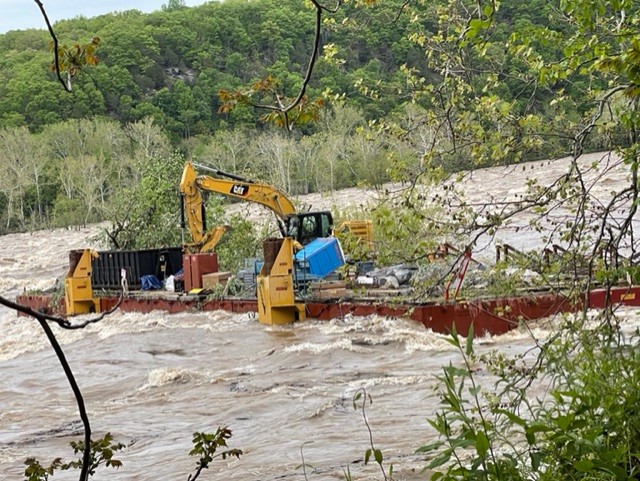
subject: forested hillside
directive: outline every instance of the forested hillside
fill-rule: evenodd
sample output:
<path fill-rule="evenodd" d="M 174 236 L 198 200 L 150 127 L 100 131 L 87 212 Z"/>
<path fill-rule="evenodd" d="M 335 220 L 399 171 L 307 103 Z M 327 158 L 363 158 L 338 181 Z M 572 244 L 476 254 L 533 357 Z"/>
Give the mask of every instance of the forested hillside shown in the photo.
<path fill-rule="evenodd" d="M 322 107 L 291 131 L 279 130 L 264 119 L 265 110 L 250 105 L 268 103 L 269 96 L 287 100 L 297 96 L 311 56 L 314 32 L 314 12 L 305 1 L 295 0 L 230 0 L 189 8 L 174 0 L 150 15 L 134 10 L 87 19 L 81 17 L 56 23 L 53 27 L 61 45 L 84 45 L 98 37 L 97 65 L 82 69 L 73 79 L 73 91 L 67 94 L 53 75 L 49 33 L 45 30 L 12 31 L 0 36 L 0 231 L 110 219 L 124 207 L 115 201 L 129 189 L 136 190 L 152 159 L 169 166 L 169 158 L 194 158 L 231 172 L 257 176 L 295 195 L 363 184 L 378 185 L 389 180 L 410 179 L 434 166 L 454 171 L 476 165 L 517 162 L 569 153 L 575 129 L 594 107 L 595 92 L 607 85 L 600 73 L 579 69 L 576 45 L 576 65 L 561 65 L 568 46 L 559 40 L 570 39 L 578 31 L 550 1 L 513 0 L 470 21 L 464 4 L 392 1 L 344 3 L 338 10 L 325 12 L 317 61 L 304 99 Z M 584 141 L 584 148 L 606 148 L 620 130 L 613 125 Z M 221 91 L 249 101 L 223 106 Z M 165 179 L 176 188 L 178 177 Z"/>
<path fill-rule="evenodd" d="M 229 127 L 256 126 L 259 113 L 240 108 L 229 115 L 218 114 L 220 89 L 236 89 L 270 75 L 280 79 L 283 88 L 291 93 L 302 80 L 309 58 L 314 33 L 314 13 L 299 0 L 283 0 L 239 1 L 235 0 L 189 8 L 178 6 L 147 14 L 134 10 L 90 19 L 78 18 L 57 23 L 54 28 L 62 44 L 86 43 L 96 36 L 102 41 L 97 53 L 101 63 L 75 82 L 73 96 L 65 95 L 49 71 L 51 56 L 48 46 L 51 38 L 45 30 L 16 31 L 0 36 L 0 55 L 2 59 L 0 119 L 3 127 L 27 126 L 33 131 L 40 131 L 47 125 L 68 119 L 107 116 L 123 124 L 138 121 L 150 116 L 168 132 L 174 142 Z M 396 75 L 401 64 L 408 62 L 424 70 L 425 62 L 418 46 L 407 43 L 408 20 L 405 14 L 396 17 L 401 2 L 391 2 L 378 12 L 356 12 L 366 24 L 362 27 L 326 28 L 322 40 L 323 47 L 334 44 L 347 49 L 342 52 L 345 62 L 341 64 L 320 60 L 308 96 L 319 97 L 323 92 L 347 96 L 349 103 L 360 108 L 366 117 L 375 118 L 400 107 L 401 97 L 387 96 L 379 102 L 372 102 L 355 87 L 382 83 L 388 91 L 399 90 L 403 80 Z M 344 8 L 332 19 L 338 25 L 354 12 Z"/>

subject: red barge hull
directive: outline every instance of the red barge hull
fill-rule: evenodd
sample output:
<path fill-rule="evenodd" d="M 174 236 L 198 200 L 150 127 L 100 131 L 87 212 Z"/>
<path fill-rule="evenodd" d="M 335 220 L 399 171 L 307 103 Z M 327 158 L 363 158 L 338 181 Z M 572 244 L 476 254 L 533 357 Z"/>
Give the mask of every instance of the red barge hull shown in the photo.
<path fill-rule="evenodd" d="M 488 334 L 497 335 L 505 333 L 523 323 L 563 313 L 574 312 L 582 308 L 582 302 L 571 302 L 562 294 L 536 293 L 518 297 L 512 297 L 409 304 L 377 301 L 352 300 L 348 301 L 331 300 L 306 302 L 307 318 L 327 320 L 348 316 L 366 316 L 373 315 L 408 318 L 420 323 L 438 333 L 449 333 L 454 325 L 457 332 L 465 336 L 473 323 L 476 335 Z M 234 299 L 210 300 L 185 296 L 173 297 L 126 297 L 119 307 L 120 311 L 147 313 L 158 310 L 173 313 L 189 311 L 209 311 L 222 310 L 235 313 L 257 312 L 257 301 L 253 299 Z M 599 309 L 621 305 L 640 306 L 640 286 L 614 288 L 608 291 L 604 289 L 593 290 L 585 298 L 591 308 Z M 61 316 L 65 315 L 64 299 L 52 306 L 52 297 L 45 295 L 24 295 L 17 297 L 16 302 L 38 311 Z M 119 297 L 100 297 L 101 311 L 110 310 L 118 303 Z"/>

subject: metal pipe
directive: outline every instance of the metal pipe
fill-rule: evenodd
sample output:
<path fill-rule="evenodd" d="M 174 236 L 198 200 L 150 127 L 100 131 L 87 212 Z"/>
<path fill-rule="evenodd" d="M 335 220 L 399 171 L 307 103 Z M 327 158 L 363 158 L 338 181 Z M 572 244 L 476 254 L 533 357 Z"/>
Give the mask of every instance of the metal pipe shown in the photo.
<path fill-rule="evenodd" d="M 180 226 L 183 231 L 186 227 L 185 210 L 185 206 L 184 195 L 182 192 L 180 195 Z"/>
<path fill-rule="evenodd" d="M 255 181 L 248 179 L 242 177 L 234 174 L 229 173 L 206 166 L 199 164 L 191 164 L 199 170 L 207 171 L 219 176 L 224 177 L 230 178 L 230 179 L 248 183 L 255 183 Z"/>

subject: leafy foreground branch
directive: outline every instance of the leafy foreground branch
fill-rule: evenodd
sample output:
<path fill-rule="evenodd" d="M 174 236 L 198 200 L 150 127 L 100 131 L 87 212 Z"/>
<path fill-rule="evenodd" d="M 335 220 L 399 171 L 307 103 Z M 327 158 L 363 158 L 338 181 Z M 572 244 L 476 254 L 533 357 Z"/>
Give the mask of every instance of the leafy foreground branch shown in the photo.
<path fill-rule="evenodd" d="M 374 443 L 373 432 L 369 423 L 366 412 L 366 405 L 372 403 L 372 398 L 368 393 L 364 387 L 355 390 L 352 400 L 354 410 L 361 411 L 362 418 L 367 430 L 369 441 L 369 447 L 365 450 L 364 459 L 364 465 L 368 465 L 372 458 L 380 469 L 381 474 L 383 481 L 393 481 L 393 475 L 394 469 L 392 463 L 389 467 L 387 472 L 385 468 L 383 453 Z M 302 463 L 296 468 L 302 468 L 304 479 L 308 481 L 307 468 L 312 468 L 313 466 L 305 461 L 303 449 L 305 445 L 313 443 L 313 441 L 307 441 L 301 445 L 300 451 Z M 353 481 L 354 479 L 348 464 L 343 470 L 344 481 Z"/>
<path fill-rule="evenodd" d="M 199 456 L 195 473 L 188 476 L 188 481 L 195 481 L 200 475 L 203 470 L 208 468 L 211 462 L 216 458 L 226 459 L 231 456 L 238 458 L 242 455 L 241 449 L 227 449 L 227 441 L 232 435 L 232 431 L 226 427 L 218 428 L 215 433 L 206 433 L 196 432 L 193 436 L 193 448 L 189 454 L 191 456 Z M 107 433 L 104 437 L 96 441 L 91 441 L 89 448 L 89 462 L 87 470 L 87 476 L 93 476 L 99 466 L 118 468 L 122 466 L 122 462 L 114 458 L 114 454 L 129 447 L 122 443 L 115 443 L 111 434 Z M 82 469 L 84 460 L 80 459 L 69 462 L 63 462 L 62 458 L 56 458 L 48 466 L 44 466 L 35 458 L 26 459 L 25 481 L 48 481 L 49 477 L 54 475 L 56 471 L 64 471 L 72 469 Z M 85 445 L 82 441 L 70 443 L 75 455 L 85 451 Z M 222 451 L 218 452 L 220 448 L 226 448 Z"/>
<path fill-rule="evenodd" d="M 215 433 L 202 433 L 196 432 L 193 436 L 193 448 L 188 455 L 193 456 L 200 456 L 196 464 L 196 472 L 188 477 L 188 481 L 195 481 L 200 475 L 203 470 L 208 468 L 211 462 L 216 458 L 226 459 L 228 457 L 235 457 L 239 459 L 243 452 L 239 449 L 228 449 L 227 440 L 232 436 L 232 432 L 226 427 L 222 428 L 218 428 Z M 217 452 L 223 448 L 224 450 Z"/>
<path fill-rule="evenodd" d="M 430 423 L 439 434 L 439 441 L 420 448 L 419 452 L 437 452 L 427 468 L 434 471 L 431 480 L 524 480 L 636 480 L 640 475 L 640 353 L 638 349 L 640 334 L 637 330 L 632 335 L 624 335 L 617 320 L 603 318 L 595 320 L 565 318 L 554 336 L 537 345 L 535 356 L 531 352 L 512 358 L 497 354 L 479 356 L 474 352 L 472 331 L 464 344 L 454 331 L 448 341 L 459 350 L 463 360 L 462 367 L 447 365 L 439 378 L 442 407 Z M 479 365 L 497 377 L 493 391 L 481 387 L 477 375 Z"/>
<path fill-rule="evenodd" d="M 84 429 L 84 448 L 81 466 L 80 481 L 87 481 L 89 474 L 91 452 L 90 448 L 91 442 L 91 427 L 84 403 L 84 399 L 66 357 L 51 328 L 47 322 L 52 321 L 58 323 L 61 327 L 71 329 L 70 324 L 66 319 L 59 318 L 41 313 L 15 303 L 0 296 L 0 304 L 33 317 L 36 319 L 45 333 L 61 365 L 74 394 Z M 85 322 L 83 327 L 97 320 L 94 320 Z M 104 314 L 97 318 L 98 320 L 103 318 Z M 32 478 L 35 480 L 48 478 Z"/>
<path fill-rule="evenodd" d="M 353 399 L 353 406 L 354 410 L 361 409 L 363 421 L 364 421 L 369 437 L 369 448 L 367 448 L 365 452 L 364 465 L 368 464 L 372 455 L 375 462 L 379 467 L 383 478 L 386 481 L 393 479 L 393 465 L 390 465 L 388 475 L 385 469 L 383 462 L 384 460 L 382 451 L 375 446 L 372 431 L 366 415 L 366 409 L 367 401 L 370 405 L 372 402 L 372 398 L 367 392 L 365 388 L 360 388 L 355 392 Z M 347 466 L 345 473 L 345 481 L 351 481 L 353 479 Z"/>
<path fill-rule="evenodd" d="M 82 459 L 76 463 L 81 471 L 79 477 L 79 481 L 86 481 L 90 475 L 95 457 L 92 450 L 91 431 L 90 422 L 86 410 L 83 396 L 74 375 L 63 351 L 48 323 L 55 322 L 61 327 L 67 329 L 83 328 L 90 324 L 100 321 L 107 315 L 115 311 L 123 300 L 122 295 L 114 308 L 94 318 L 73 326 L 67 319 L 47 315 L 13 302 L 0 296 L 0 304 L 32 317 L 36 319 L 45 333 L 61 365 L 74 394 L 84 429 L 84 443 L 77 443 L 74 447 L 75 452 L 83 451 Z M 30 464 L 28 459 L 28 467 L 25 473 L 29 481 L 46 480 L 53 471 L 53 466 L 63 467 L 57 462 L 52 463 L 48 469 L 44 469 L 34 460 Z M 113 450 L 109 439 L 105 448 Z M 101 446 L 104 439 L 99 442 L 97 446 Z"/>
<path fill-rule="evenodd" d="M 103 464 L 108 467 L 119 468 L 123 464 L 113 457 L 114 453 L 128 447 L 121 443 L 114 443 L 112 435 L 108 432 L 104 437 L 96 441 L 91 441 L 89 448 L 89 462 L 87 470 L 87 476 L 93 476 L 97 468 Z M 65 470 L 82 468 L 84 460 L 80 459 L 66 463 L 60 458 L 56 458 L 47 466 L 42 466 L 37 459 L 31 457 L 26 460 L 25 479 L 28 481 L 46 481 L 58 470 L 65 471 Z M 70 444 L 75 454 L 85 451 L 85 443 L 81 442 L 71 442 Z"/>

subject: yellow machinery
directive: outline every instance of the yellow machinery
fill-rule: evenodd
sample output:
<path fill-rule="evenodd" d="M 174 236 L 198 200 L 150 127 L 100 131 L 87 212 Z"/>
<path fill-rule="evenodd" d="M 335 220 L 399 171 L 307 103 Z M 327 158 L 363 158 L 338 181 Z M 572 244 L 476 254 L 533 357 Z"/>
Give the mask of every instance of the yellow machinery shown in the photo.
<path fill-rule="evenodd" d="M 342 222 L 339 227 L 335 229 L 335 233 L 336 237 L 340 238 L 345 234 L 353 235 L 357 240 L 357 244 L 370 254 L 373 254 L 375 247 L 373 236 L 373 226 L 371 220 L 348 220 Z"/>
<path fill-rule="evenodd" d="M 91 279 L 91 265 L 92 259 L 98 255 L 97 252 L 90 249 L 74 250 L 69 253 L 70 268 L 65 278 L 65 297 L 66 315 L 75 315 L 100 312 L 100 300 L 93 297 L 93 293 Z"/>
<path fill-rule="evenodd" d="M 185 228 L 185 216 L 191 236 L 191 243 L 184 243 L 184 250 L 189 253 L 203 253 L 213 251 L 224 235 L 229 230 L 229 226 L 218 226 L 208 232 L 206 225 L 206 221 L 204 207 L 204 199 L 196 183 L 197 175 L 195 169 L 185 167 L 180 185 L 182 205 L 182 227 Z"/>
<path fill-rule="evenodd" d="M 329 211 L 307 212 L 298 213 L 292 201 L 281 191 L 274 186 L 250 180 L 217 170 L 212 170 L 214 174 L 225 178 L 214 177 L 198 174 L 193 164 L 186 162 L 180 185 L 182 212 L 191 235 L 194 244 L 208 245 L 210 239 L 215 236 L 215 230 L 207 232 L 204 208 L 205 200 L 202 192 L 208 193 L 212 192 L 241 200 L 260 204 L 268 208 L 277 216 L 282 237 L 291 237 L 301 245 L 305 245 L 317 238 L 330 236 L 333 228 L 333 217 Z M 201 169 L 211 170 L 202 166 L 197 167 Z"/>
<path fill-rule="evenodd" d="M 306 312 L 304 303 L 296 302 L 295 297 L 293 273 L 293 251 L 294 245 L 291 237 L 280 239 L 268 239 L 265 243 L 265 262 L 257 279 L 258 316 L 261 323 L 271 325 L 285 324 L 306 319 Z"/>
<path fill-rule="evenodd" d="M 305 319 L 305 306 L 295 301 L 293 251 L 307 244 L 315 239 L 329 237 L 333 232 L 333 217 L 330 211 L 304 212 L 297 212 L 295 206 L 285 193 L 273 186 L 250 180 L 231 174 L 197 165 L 199 169 L 209 170 L 218 177 L 197 174 L 194 164 L 187 162 L 184 168 L 180 185 L 183 225 L 187 224 L 192 237 L 193 245 L 200 249 L 216 245 L 216 230 L 207 232 L 204 208 L 205 200 L 203 193 L 213 192 L 241 200 L 261 204 L 274 212 L 279 221 L 279 226 L 283 239 L 265 240 L 265 259 L 265 263 L 257 279 L 258 314 L 260 322 L 267 324 L 283 324 Z M 346 221 L 340 228 L 359 237 L 364 236 L 368 246 L 373 246 L 371 221 Z"/>
<path fill-rule="evenodd" d="M 235 175 L 201 166 L 197 168 L 211 171 L 216 175 L 224 178 L 198 175 L 193 163 L 186 162 L 180 184 L 183 220 L 182 224 L 188 226 L 193 241 L 186 246 L 193 246 L 201 252 L 212 250 L 229 227 L 221 226 L 207 232 L 204 208 L 205 200 L 203 194 L 211 192 L 250 202 L 261 204 L 271 210 L 278 218 L 282 236 L 290 237 L 303 246 L 317 238 L 328 237 L 334 233 L 333 217 L 330 211 L 297 212 L 295 206 L 285 193 L 273 186 L 243 178 Z M 336 237 L 348 232 L 358 239 L 359 245 L 364 245 L 370 251 L 374 250 L 372 221 L 368 220 L 348 220 L 341 223 L 335 230 Z"/>
<path fill-rule="evenodd" d="M 193 242 L 184 244 L 184 251 L 192 254 L 201 253 L 212 252 L 230 228 L 229 226 L 217 226 L 210 231 L 206 231 L 201 237 L 196 237 Z"/>

